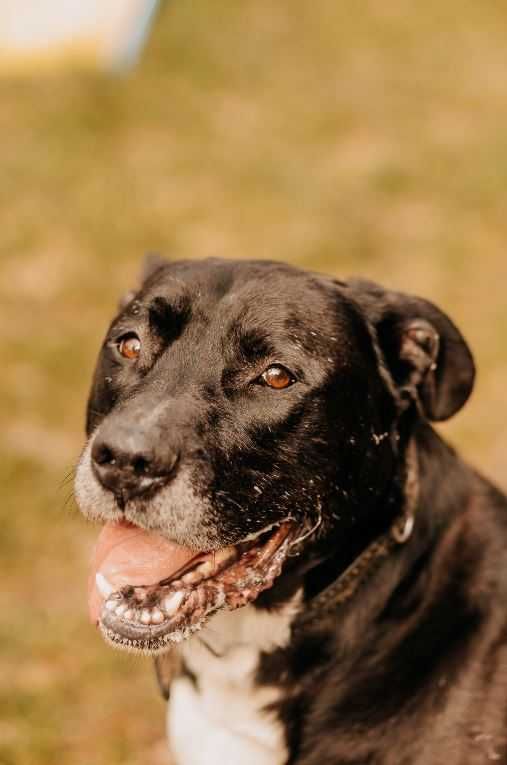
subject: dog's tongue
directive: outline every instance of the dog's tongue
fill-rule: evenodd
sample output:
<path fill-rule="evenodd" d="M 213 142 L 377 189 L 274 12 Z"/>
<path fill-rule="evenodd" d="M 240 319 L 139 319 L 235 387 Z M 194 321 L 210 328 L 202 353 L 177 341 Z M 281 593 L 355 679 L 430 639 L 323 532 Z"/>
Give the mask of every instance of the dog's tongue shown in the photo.
<path fill-rule="evenodd" d="M 146 531 L 126 522 L 106 524 L 100 534 L 92 558 L 92 565 L 88 591 L 90 617 L 93 623 L 97 623 L 105 597 L 97 588 L 97 574 L 104 578 L 115 591 L 126 585 L 152 585 L 170 576 L 196 556 L 196 552 L 168 540 L 155 533 Z"/>

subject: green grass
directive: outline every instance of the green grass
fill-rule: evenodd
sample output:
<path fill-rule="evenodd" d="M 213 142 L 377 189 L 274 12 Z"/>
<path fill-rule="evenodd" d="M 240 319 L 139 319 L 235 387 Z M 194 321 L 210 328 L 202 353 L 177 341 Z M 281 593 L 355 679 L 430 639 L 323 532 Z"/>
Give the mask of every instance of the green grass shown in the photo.
<path fill-rule="evenodd" d="M 443 429 L 469 458 L 506 488 L 505 384 L 507 369 L 504 339 L 507 333 L 505 205 L 507 182 L 507 101 L 505 91 L 507 17 L 502 3 L 431 2 L 409 7 L 398 0 L 347 5 L 328 0 L 309 5 L 300 0 L 174 1 L 164 6 L 141 64 L 128 78 L 111 79 L 84 72 L 43 78 L 0 80 L 0 300 L 3 364 L 0 386 L 3 587 L 0 596 L 0 761 L 1 765 L 154 765 L 163 762 L 163 711 L 148 662 L 110 652 L 87 623 L 85 611 L 87 564 L 95 532 L 77 515 L 64 480 L 79 455 L 87 389 L 98 344 L 119 294 L 135 283 L 141 253 L 155 249 L 174 257 L 274 257 L 340 274 L 360 274 L 430 297 L 453 316 L 473 345 L 480 372 L 476 394 L 464 412 Z"/>

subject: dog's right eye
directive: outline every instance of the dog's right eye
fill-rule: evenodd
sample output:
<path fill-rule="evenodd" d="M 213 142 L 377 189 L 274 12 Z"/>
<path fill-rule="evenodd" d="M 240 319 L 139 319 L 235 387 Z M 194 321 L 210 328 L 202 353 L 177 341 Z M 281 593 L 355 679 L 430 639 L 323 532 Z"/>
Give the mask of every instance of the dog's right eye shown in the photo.
<path fill-rule="evenodd" d="M 139 337 L 134 333 L 129 333 L 119 338 L 116 343 L 119 354 L 129 360 L 135 360 L 139 357 L 141 349 L 141 342 Z"/>
<path fill-rule="evenodd" d="M 290 387 L 295 381 L 295 379 L 291 372 L 283 366 L 279 364 L 273 364 L 266 369 L 259 379 L 259 383 L 262 380 L 262 384 L 276 390 L 281 390 Z"/>

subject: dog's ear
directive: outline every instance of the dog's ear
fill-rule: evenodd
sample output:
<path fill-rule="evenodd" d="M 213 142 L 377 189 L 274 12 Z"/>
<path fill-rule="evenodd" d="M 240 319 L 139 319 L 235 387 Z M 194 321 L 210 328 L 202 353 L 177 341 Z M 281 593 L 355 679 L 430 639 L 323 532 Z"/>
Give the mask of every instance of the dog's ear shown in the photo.
<path fill-rule="evenodd" d="M 472 392 L 475 376 L 475 367 L 472 355 L 466 342 L 460 332 L 446 314 L 429 301 L 413 296 L 386 290 L 370 282 L 352 279 L 348 286 L 373 327 L 384 361 L 404 405 L 415 401 L 429 420 L 440 421 L 448 419 L 464 405 Z"/>
<path fill-rule="evenodd" d="M 161 268 L 169 262 L 157 253 L 147 253 L 144 257 L 139 280 L 139 285 L 141 286 Z M 138 290 L 133 289 L 130 290 L 122 296 L 119 302 L 119 309 L 122 310 L 136 297 Z"/>

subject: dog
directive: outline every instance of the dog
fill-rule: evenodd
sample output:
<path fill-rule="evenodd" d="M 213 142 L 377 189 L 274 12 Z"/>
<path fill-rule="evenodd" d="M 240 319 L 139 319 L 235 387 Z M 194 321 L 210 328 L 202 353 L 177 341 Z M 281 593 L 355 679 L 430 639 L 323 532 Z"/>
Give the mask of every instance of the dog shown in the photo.
<path fill-rule="evenodd" d="M 147 265 L 141 287 L 125 298 L 109 329 L 98 360 L 88 406 L 87 441 L 76 475 L 76 497 L 84 515 L 105 525 L 97 547 L 90 593 L 91 615 L 110 645 L 155 656 L 161 688 L 168 698 L 169 739 L 177 765 L 477 765 L 489 762 L 507 763 L 507 498 L 456 454 L 430 425 L 454 416 L 471 395 L 475 374 L 473 357 L 457 326 L 433 303 L 361 280 L 343 281 L 276 262 L 219 260 L 168 262 L 153 258 Z"/>

